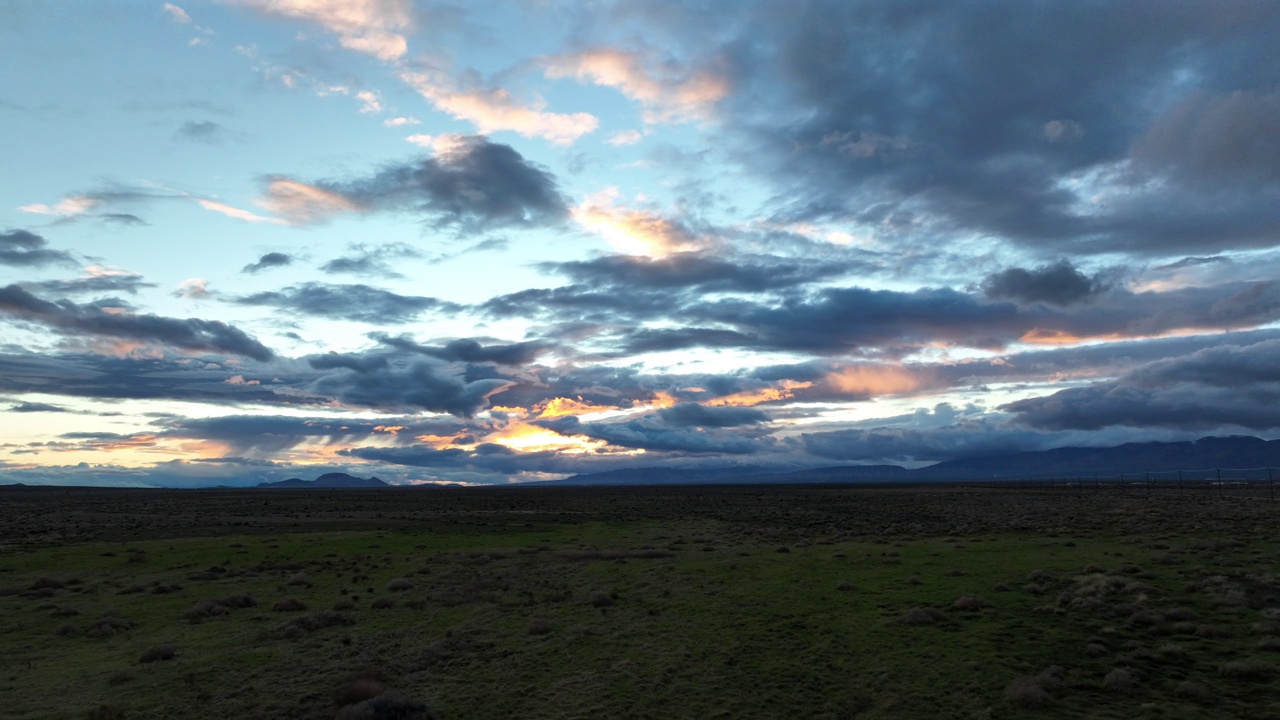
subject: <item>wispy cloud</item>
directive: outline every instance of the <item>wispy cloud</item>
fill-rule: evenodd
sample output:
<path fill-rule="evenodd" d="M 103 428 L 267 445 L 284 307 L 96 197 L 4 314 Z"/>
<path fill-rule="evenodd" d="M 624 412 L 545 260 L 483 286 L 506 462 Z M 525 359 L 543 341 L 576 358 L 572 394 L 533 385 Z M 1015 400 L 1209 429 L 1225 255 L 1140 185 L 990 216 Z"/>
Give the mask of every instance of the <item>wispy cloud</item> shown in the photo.
<path fill-rule="evenodd" d="M 244 5 L 265 13 L 315 23 L 337 36 L 341 45 L 348 49 L 371 55 L 385 61 L 392 61 L 404 57 L 407 52 L 407 41 L 404 34 L 414 27 L 414 9 L 410 0 L 231 0 L 237 4 Z"/>
<path fill-rule="evenodd" d="M 486 87 L 466 89 L 457 88 L 452 80 L 439 73 L 416 72 L 405 70 L 400 73 L 401 79 L 432 103 L 441 111 L 474 124 L 479 132 L 484 134 L 501 131 L 512 131 L 526 137 L 538 137 L 559 145 L 569 145 L 598 128 L 599 122 L 595 116 L 584 112 L 565 114 L 545 111 L 545 103 L 538 101 L 528 104 L 519 103 L 507 89 Z"/>

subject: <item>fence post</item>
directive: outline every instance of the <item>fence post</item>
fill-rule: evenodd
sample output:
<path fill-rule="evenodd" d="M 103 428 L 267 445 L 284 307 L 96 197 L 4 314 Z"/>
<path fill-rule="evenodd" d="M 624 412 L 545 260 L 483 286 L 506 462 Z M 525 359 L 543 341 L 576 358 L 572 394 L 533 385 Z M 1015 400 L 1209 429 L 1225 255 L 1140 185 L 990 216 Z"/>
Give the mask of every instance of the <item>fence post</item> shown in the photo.
<path fill-rule="evenodd" d="M 1219 492 L 1219 496 L 1222 496 L 1223 492 L 1221 476 L 1221 470 L 1219 467 L 1216 471 L 1217 483 Z"/>

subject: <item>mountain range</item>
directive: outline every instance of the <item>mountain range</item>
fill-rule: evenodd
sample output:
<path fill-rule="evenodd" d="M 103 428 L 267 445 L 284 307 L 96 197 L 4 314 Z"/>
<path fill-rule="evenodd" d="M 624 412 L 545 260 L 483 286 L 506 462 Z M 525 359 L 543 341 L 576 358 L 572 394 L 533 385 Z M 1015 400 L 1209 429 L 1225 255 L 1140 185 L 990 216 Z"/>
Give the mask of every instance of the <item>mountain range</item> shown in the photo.
<path fill-rule="evenodd" d="M 1157 477 L 1174 478 L 1179 470 L 1189 478 L 1208 478 L 1218 469 L 1260 469 L 1260 476 L 1265 477 L 1265 468 L 1280 468 L 1280 441 L 1246 436 L 1205 437 L 1195 441 L 1130 443 L 1111 447 L 1067 447 L 1048 450 L 981 456 L 951 460 L 912 470 L 895 465 L 860 465 L 811 468 L 787 471 L 772 467 L 747 465 L 704 469 L 636 468 L 578 475 L 549 483 L 557 485 L 627 485 L 652 484 L 934 482 L 989 479 L 1074 478 L 1104 478 L 1151 473 Z"/>
<path fill-rule="evenodd" d="M 364 478 L 352 476 L 345 473 L 334 472 L 325 474 L 312 481 L 308 481 L 297 478 L 292 478 L 276 482 L 266 482 L 258 484 L 256 488 L 275 489 L 301 489 L 312 488 L 323 489 L 346 488 L 368 488 L 391 487 L 391 485 L 376 477 Z"/>

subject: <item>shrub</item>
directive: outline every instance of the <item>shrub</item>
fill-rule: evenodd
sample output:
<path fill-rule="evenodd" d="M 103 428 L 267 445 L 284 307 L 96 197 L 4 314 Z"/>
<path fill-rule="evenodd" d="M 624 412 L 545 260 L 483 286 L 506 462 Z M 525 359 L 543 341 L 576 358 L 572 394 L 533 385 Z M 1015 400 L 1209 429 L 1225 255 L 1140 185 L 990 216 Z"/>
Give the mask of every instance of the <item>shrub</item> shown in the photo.
<path fill-rule="evenodd" d="M 553 628 L 551 623 L 545 619 L 538 618 L 530 621 L 527 631 L 529 635 L 543 635 L 551 633 Z"/>
<path fill-rule="evenodd" d="M 371 605 L 372 609 L 389 609 L 395 607 L 395 601 L 386 597 L 375 599 Z"/>
<path fill-rule="evenodd" d="M 251 595 L 245 594 L 238 594 L 225 597 L 217 600 L 217 604 L 221 605 L 228 608 L 234 608 L 238 609 L 254 607 L 258 605 L 258 601 Z"/>
<path fill-rule="evenodd" d="M 163 644 L 149 648 L 143 652 L 139 659 L 139 663 L 149 663 L 159 661 L 167 661 L 173 659 L 176 655 L 176 648 L 171 644 Z"/>
<path fill-rule="evenodd" d="M 374 698 L 387 692 L 388 688 L 384 683 L 382 674 L 376 671 L 366 671 L 355 675 L 334 689 L 333 696 L 335 706 L 342 707 L 357 704 Z"/>
<path fill-rule="evenodd" d="M 961 611 L 978 611 L 993 607 L 992 603 L 980 596 L 962 595 L 952 603 L 952 608 Z"/>
<path fill-rule="evenodd" d="M 392 580 L 387 584 L 386 589 L 392 592 L 401 592 L 411 590 L 414 586 L 412 582 L 405 578 L 397 578 Z"/>
<path fill-rule="evenodd" d="M 307 606 L 302 601 L 295 598 L 285 598 L 278 601 L 273 605 L 272 610 L 279 612 L 293 612 L 306 610 Z"/>
<path fill-rule="evenodd" d="M 837 582 L 835 589 L 842 592 L 846 592 L 855 591 L 857 588 L 853 584 L 846 580 L 842 580 Z"/>
<path fill-rule="evenodd" d="M 923 584 L 922 580 L 919 576 L 915 575 L 911 575 L 906 578 L 904 582 L 909 585 L 917 586 Z"/>
<path fill-rule="evenodd" d="M 300 586 L 311 587 L 312 583 L 309 577 L 304 573 L 295 573 L 286 583 L 287 585 L 294 586 Z"/>
<path fill-rule="evenodd" d="M 599 607 L 607 607 L 614 604 L 614 598 L 611 592 L 603 590 L 596 590 L 590 594 L 588 601 L 592 606 Z"/>
<path fill-rule="evenodd" d="M 429 711 L 425 704 L 411 699 L 392 689 L 375 697 L 344 708 L 336 715 L 337 720 L 432 720 L 434 716 Z"/>
<path fill-rule="evenodd" d="M 189 609 L 182 616 L 191 623 L 199 623 L 209 618 L 216 616 L 229 614 L 230 610 L 226 607 L 215 602 L 205 599 L 198 601 Z"/>
<path fill-rule="evenodd" d="M 1220 673 L 1227 677 L 1247 680 L 1264 681 L 1275 675 L 1276 670 L 1275 666 L 1266 661 L 1254 659 L 1243 660 L 1227 662 L 1219 668 Z"/>
<path fill-rule="evenodd" d="M 944 613 L 934 608 L 928 607 L 916 607 L 897 619 L 897 623 L 911 626 L 928 625 L 950 622 L 950 617 Z"/>
<path fill-rule="evenodd" d="M 345 611 L 354 609 L 355 605 L 350 599 L 340 599 L 332 605 L 332 610 L 337 611 Z"/>
<path fill-rule="evenodd" d="M 1193 682 L 1184 680 L 1178 683 L 1174 690 L 1174 696 L 1182 699 L 1200 703 L 1207 702 L 1211 697 L 1209 691 L 1201 685 Z"/>
<path fill-rule="evenodd" d="M 121 685 L 132 681 L 136 678 L 131 671 L 127 670 L 119 670 L 109 675 L 106 682 L 110 685 Z"/>
<path fill-rule="evenodd" d="M 1134 683 L 1133 676 L 1128 670 L 1121 668 L 1116 668 L 1107 673 L 1103 681 L 1103 686 L 1110 690 L 1122 690 L 1131 687 Z"/>
<path fill-rule="evenodd" d="M 1025 707 L 1038 707 L 1048 704 L 1053 699 L 1037 678 L 1019 678 L 1012 683 L 1006 691 L 1006 699 L 1013 704 Z"/>
<path fill-rule="evenodd" d="M 111 613 L 107 613 L 101 618 L 90 625 L 85 632 L 86 636 L 93 638 L 100 638 L 113 637 L 117 632 L 126 631 L 136 626 L 133 622 L 120 618 Z"/>

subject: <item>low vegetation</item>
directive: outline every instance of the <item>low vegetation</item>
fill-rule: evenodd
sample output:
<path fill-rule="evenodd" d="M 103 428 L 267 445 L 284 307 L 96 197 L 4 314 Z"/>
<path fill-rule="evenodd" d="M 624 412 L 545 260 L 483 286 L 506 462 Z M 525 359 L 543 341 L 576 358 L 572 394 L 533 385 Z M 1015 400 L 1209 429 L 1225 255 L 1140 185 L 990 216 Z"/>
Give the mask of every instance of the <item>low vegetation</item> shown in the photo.
<path fill-rule="evenodd" d="M 613 717 L 993 718 L 1068 717 L 1115 718 L 1280 717 L 1280 551 L 1273 505 L 1224 497 L 1118 497 L 971 489 L 753 488 L 308 492 L 236 493 L 0 491 L 0 527 L 31 530 L 0 535 L 0 715 L 4 720 L 179 717 L 409 719 Z"/>

